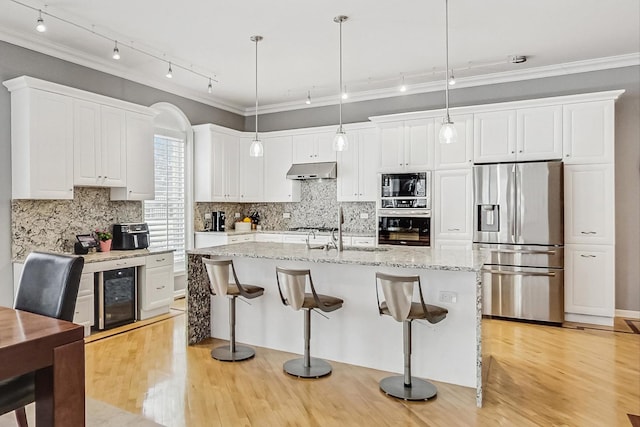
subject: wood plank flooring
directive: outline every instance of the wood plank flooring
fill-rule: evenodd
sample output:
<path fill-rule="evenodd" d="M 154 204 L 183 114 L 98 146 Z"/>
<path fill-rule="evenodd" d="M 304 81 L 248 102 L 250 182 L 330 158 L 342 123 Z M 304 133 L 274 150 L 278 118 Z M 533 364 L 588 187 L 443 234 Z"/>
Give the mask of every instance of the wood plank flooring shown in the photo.
<path fill-rule="evenodd" d="M 483 321 L 485 396 L 484 408 L 476 408 L 474 389 L 438 383 L 438 398 L 427 402 L 405 402 L 388 397 L 378 390 L 378 381 L 389 373 L 332 362 L 334 369 L 332 376 L 317 380 L 299 380 L 288 376 L 282 372 L 282 363 L 295 355 L 258 347 L 255 359 L 238 363 L 226 363 L 210 359 L 210 348 L 225 342 L 214 340 L 195 346 L 185 346 L 184 314 L 141 328 L 86 344 L 86 369 L 87 395 L 171 427 L 232 426 L 546 426 L 632 426 L 628 414 L 640 415 L 640 335 L 587 329 L 569 329 L 487 319 Z M 398 367 L 402 366 L 402 349 L 398 348 Z"/>

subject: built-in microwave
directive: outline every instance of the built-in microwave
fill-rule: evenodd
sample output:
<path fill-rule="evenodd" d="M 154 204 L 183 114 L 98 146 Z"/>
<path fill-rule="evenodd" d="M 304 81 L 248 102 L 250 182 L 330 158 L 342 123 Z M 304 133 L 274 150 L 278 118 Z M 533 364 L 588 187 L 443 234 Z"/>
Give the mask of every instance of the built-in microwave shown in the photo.
<path fill-rule="evenodd" d="M 430 246 L 430 232 L 431 218 L 425 215 L 419 215 L 415 216 L 409 215 L 396 215 L 392 216 L 378 216 L 378 244 L 385 244 L 415 246 Z"/>
<path fill-rule="evenodd" d="M 380 189 L 379 208 L 382 212 L 392 210 L 410 210 L 422 214 L 429 214 L 431 209 L 431 172 L 426 171 L 424 172 L 402 173 L 386 173 L 380 175 Z"/>

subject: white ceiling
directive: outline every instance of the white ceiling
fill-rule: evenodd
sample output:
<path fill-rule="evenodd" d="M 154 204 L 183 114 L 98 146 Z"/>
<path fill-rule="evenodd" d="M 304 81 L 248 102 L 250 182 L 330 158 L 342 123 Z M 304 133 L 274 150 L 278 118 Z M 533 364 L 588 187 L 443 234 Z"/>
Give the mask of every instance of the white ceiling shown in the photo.
<path fill-rule="evenodd" d="M 445 64 L 444 36 L 445 32 L 444 0 L 398 0 L 394 1 L 342 0 L 306 1 L 302 0 L 186 1 L 164 0 L 46 0 L 18 0 L 120 42 L 121 61 L 111 59 L 113 42 L 46 15 L 47 32 L 41 34 L 34 30 L 38 13 L 11 0 L 0 0 L 0 39 L 40 51 L 243 114 L 252 113 L 255 93 L 255 45 L 249 39 L 254 33 L 265 37 L 259 45 L 259 85 L 260 111 L 304 108 L 308 89 L 314 102 L 338 103 L 338 26 L 332 19 L 341 13 L 350 17 L 343 25 L 344 79 L 350 94 L 373 97 L 395 95 L 403 74 L 410 93 L 442 87 Z M 634 0 L 450 0 L 450 66 L 462 86 L 495 75 L 506 76 L 526 70 L 570 69 L 571 63 L 622 64 L 638 63 L 640 56 L 640 1 Z M 131 44 L 144 51 L 173 62 L 174 79 L 164 78 L 168 64 L 127 48 Z M 207 94 L 208 79 L 183 70 L 180 65 L 216 79 L 213 94 Z M 527 63 L 515 65 L 508 62 L 510 55 L 527 55 Z"/>

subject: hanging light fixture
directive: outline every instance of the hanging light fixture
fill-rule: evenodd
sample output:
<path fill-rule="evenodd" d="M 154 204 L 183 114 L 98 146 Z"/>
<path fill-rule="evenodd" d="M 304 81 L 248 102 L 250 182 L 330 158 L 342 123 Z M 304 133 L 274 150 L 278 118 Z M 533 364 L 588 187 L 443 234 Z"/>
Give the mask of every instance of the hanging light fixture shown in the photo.
<path fill-rule="evenodd" d="M 250 38 L 251 41 L 255 42 L 255 137 L 250 146 L 250 153 L 249 153 L 251 157 L 262 157 L 264 153 L 264 149 L 263 144 L 259 139 L 258 132 L 258 42 L 262 40 L 263 36 L 255 35 Z"/>
<path fill-rule="evenodd" d="M 39 16 L 37 20 L 36 30 L 41 33 L 46 31 L 46 26 L 42 17 L 42 13 L 40 9 L 39 11 Z"/>
<path fill-rule="evenodd" d="M 346 151 L 348 148 L 348 141 L 346 133 L 343 128 L 342 123 L 342 100 L 347 98 L 346 85 L 343 92 L 342 69 L 342 23 L 346 21 L 349 17 L 342 15 L 334 17 L 334 22 L 339 24 L 339 36 L 340 48 L 339 52 L 340 56 L 339 60 L 340 74 L 339 78 L 340 82 L 339 88 L 341 92 L 341 95 L 339 99 L 339 125 L 333 143 L 333 149 L 336 151 Z"/>
<path fill-rule="evenodd" d="M 170 79 L 173 77 L 172 70 L 171 62 L 169 62 L 169 67 L 167 72 L 166 77 Z"/>
<path fill-rule="evenodd" d="M 305 104 L 310 105 L 311 103 L 310 91 L 308 91 L 307 100 L 306 98 Z"/>
<path fill-rule="evenodd" d="M 449 113 L 449 82 L 448 84 L 449 76 L 449 60 L 448 19 L 448 0 L 445 0 L 445 16 L 446 20 L 445 24 L 446 32 L 445 36 L 446 52 L 446 71 L 447 75 L 445 79 L 445 93 L 446 115 L 439 133 L 439 141 L 443 144 L 455 143 L 457 140 L 457 131 L 453 122 L 451 121 Z"/>
<path fill-rule="evenodd" d="M 121 58 L 118 47 L 117 41 L 114 41 L 115 45 L 114 46 L 112 57 L 113 59 L 118 60 Z"/>

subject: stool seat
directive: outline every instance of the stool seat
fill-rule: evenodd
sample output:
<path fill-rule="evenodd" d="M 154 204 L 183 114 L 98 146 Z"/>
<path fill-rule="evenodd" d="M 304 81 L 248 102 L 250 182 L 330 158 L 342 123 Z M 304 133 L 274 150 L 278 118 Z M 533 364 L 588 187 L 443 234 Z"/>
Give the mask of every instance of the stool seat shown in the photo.
<path fill-rule="evenodd" d="M 254 285 L 241 284 L 242 290 L 245 292 L 241 292 L 239 288 L 236 284 L 229 283 L 227 290 L 227 296 L 243 296 L 244 298 L 251 299 L 261 296 L 264 292 L 264 288 Z"/>
<path fill-rule="evenodd" d="M 437 306 L 426 304 L 427 309 L 432 317 L 431 318 L 430 323 L 437 323 L 445 318 L 448 313 L 447 309 Z M 416 302 L 411 303 L 409 314 L 408 313 L 407 319 L 413 320 L 418 319 L 426 319 L 426 315 L 423 308 L 422 304 Z M 380 302 L 380 310 L 381 314 L 392 316 L 386 301 Z"/>
<path fill-rule="evenodd" d="M 302 308 L 305 309 L 323 308 L 327 311 L 332 311 L 337 309 L 341 307 L 344 301 L 339 298 L 321 294 L 316 294 L 317 298 L 321 304 L 318 304 L 313 294 L 309 293 L 305 293 Z"/>

